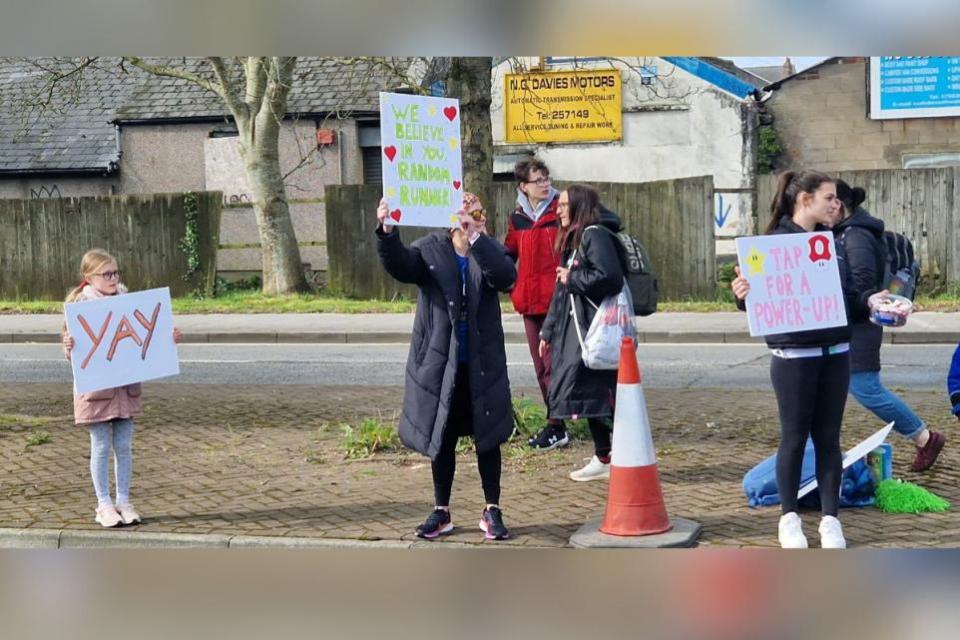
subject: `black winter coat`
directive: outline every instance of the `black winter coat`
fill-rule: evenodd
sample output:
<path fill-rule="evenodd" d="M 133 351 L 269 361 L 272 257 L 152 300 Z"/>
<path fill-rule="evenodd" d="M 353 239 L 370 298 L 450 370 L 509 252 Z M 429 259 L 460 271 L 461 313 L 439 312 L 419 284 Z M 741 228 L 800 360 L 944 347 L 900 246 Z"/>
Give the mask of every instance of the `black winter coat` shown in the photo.
<path fill-rule="evenodd" d="M 600 417 L 612 417 L 616 390 L 617 370 L 592 370 L 583 365 L 581 349 L 572 316 L 570 294 L 572 294 L 582 335 L 586 335 L 596 310 L 584 297 L 588 298 L 598 305 L 605 297 L 618 294 L 624 285 L 624 275 L 619 248 L 613 235 L 600 228 L 588 228 L 584 232 L 570 272 L 567 286 L 557 281 L 548 314 L 541 331 L 541 338 L 550 344 L 552 370 L 548 398 L 551 418 Z M 617 233 L 621 226 L 619 218 L 611 212 L 602 209 L 600 224 Z M 567 250 L 562 257 L 561 264 L 567 266 L 572 252 Z"/>
<path fill-rule="evenodd" d="M 882 289 L 884 276 L 886 251 L 883 239 L 884 222 L 870 215 L 865 209 L 858 207 L 852 215 L 833 228 L 837 243 L 842 246 L 847 258 L 851 277 L 851 286 L 865 303 L 866 298 Z M 851 350 L 851 373 L 878 371 L 881 369 L 880 354 L 883 332 L 882 327 L 866 319 L 852 325 Z"/>
<path fill-rule="evenodd" d="M 398 281 L 416 284 L 419 289 L 411 344 L 406 366 L 403 408 L 399 426 L 399 436 L 404 445 L 434 459 L 439 452 L 451 408 L 458 365 L 458 340 L 456 329 L 463 293 L 458 263 L 451 239 L 446 232 L 439 232 L 417 240 L 408 248 L 402 244 L 397 229 L 387 234 L 378 226 L 378 252 L 385 270 Z M 468 325 L 469 379 L 472 410 L 472 431 L 479 454 L 492 450 L 508 439 L 513 429 L 511 398 L 498 293 L 510 289 L 516 278 L 516 270 L 504 247 L 492 238 L 482 235 L 470 249 L 466 296 Z M 449 425 L 459 430 L 462 425 Z"/>

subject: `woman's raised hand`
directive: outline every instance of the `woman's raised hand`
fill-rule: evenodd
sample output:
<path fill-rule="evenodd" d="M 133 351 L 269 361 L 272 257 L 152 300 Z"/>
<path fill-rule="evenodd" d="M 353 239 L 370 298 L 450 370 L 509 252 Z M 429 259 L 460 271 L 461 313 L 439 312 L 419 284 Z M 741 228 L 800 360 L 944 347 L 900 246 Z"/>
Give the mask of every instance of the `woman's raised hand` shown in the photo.
<path fill-rule="evenodd" d="M 731 281 L 731 287 L 735 296 L 739 299 L 742 300 L 746 298 L 750 290 L 750 285 L 748 280 L 741 275 L 741 271 L 739 266 L 734 266 L 734 270 L 737 276 Z"/>
<path fill-rule="evenodd" d="M 389 212 L 388 204 L 386 198 L 382 198 L 377 209 L 377 218 L 385 233 L 388 233 L 392 231 L 393 225 L 388 224 L 384 221 L 387 219 Z"/>

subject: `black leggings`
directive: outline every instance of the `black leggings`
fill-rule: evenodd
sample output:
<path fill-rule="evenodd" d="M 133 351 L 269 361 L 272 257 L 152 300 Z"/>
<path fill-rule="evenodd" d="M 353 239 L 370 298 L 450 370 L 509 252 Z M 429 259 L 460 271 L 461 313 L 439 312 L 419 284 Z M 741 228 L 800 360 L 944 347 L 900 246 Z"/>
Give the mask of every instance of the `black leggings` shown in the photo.
<path fill-rule="evenodd" d="M 451 408 L 439 453 L 432 462 L 432 470 L 436 506 L 449 506 L 450 498 L 456 467 L 456 445 L 460 436 L 473 433 L 468 367 L 462 364 L 458 369 Z M 484 453 L 477 453 L 478 466 L 486 504 L 498 504 L 500 496 L 501 464 L 501 452 L 498 446 Z"/>
<path fill-rule="evenodd" d="M 432 468 L 436 506 L 449 506 L 450 498 L 456 467 L 456 446 L 458 438 L 455 430 L 447 428 L 440 452 L 432 462 Z M 501 452 L 499 446 L 483 454 L 477 453 L 477 460 L 486 504 L 498 504 L 500 496 L 501 462 Z"/>
<path fill-rule="evenodd" d="M 594 443 L 595 453 L 598 458 L 604 458 L 610 455 L 612 447 L 611 442 L 611 419 L 607 418 L 588 418 L 588 427 Z"/>
<path fill-rule="evenodd" d="M 842 458 L 839 436 L 848 390 L 850 374 L 849 352 L 827 356 L 787 359 L 776 356 L 771 357 L 770 373 L 779 408 L 781 436 L 776 469 L 778 490 L 784 514 L 797 511 L 797 495 L 806 440 L 809 435 L 813 440 L 816 459 L 816 474 L 823 515 L 837 515 L 842 472 Z"/>

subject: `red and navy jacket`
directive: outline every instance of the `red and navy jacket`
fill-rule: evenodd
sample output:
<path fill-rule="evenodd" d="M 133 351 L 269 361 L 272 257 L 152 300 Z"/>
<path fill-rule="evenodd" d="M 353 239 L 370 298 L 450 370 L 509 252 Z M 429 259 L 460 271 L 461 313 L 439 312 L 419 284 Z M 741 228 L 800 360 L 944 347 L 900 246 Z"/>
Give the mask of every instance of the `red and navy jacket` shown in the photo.
<path fill-rule="evenodd" d="M 560 256 L 554 247 L 559 225 L 557 210 L 558 197 L 556 195 L 547 208 L 535 222 L 519 205 L 508 221 L 508 229 L 504 243 L 509 254 L 517 262 L 517 279 L 511 295 L 515 310 L 522 315 L 544 315 L 548 312 L 556 281 L 556 270 L 560 262 Z"/>

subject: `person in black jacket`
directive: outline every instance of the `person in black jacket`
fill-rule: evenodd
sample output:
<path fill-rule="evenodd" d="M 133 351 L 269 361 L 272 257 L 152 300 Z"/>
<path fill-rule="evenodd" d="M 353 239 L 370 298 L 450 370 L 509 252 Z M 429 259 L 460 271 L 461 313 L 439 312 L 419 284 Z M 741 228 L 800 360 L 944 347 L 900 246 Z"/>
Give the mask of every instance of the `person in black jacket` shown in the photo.
<path fill-rule="evenodd" d="M 586 466 L 569 474 L 572 480 L 582 481 L 609 478 L 611 446 L 611 427 L 616 391 L 617 370 L 591 370 L 583 364 L 581 347 L 574 323 L 579 321 L 582 335 L 586 334 L 598 306 L 605 297 L 618 294 L 624 285 L 624 276 L 618 244 L 613 233 L 620 230 L 620 219 L 609 211 L 602 218 L 597 191 L 590 186 L 577 184 L 560 193 L 558 204 L 561 230 L 557 237 L 557 248 L 561 255 L 561 262 L 557 270 L 557 281 L 547 316 L 540 333 L 542 352 L 549 348 L 552 373 L 548 395 L 550 416 L 560 419 L 587 418 L 596 453 Z"/>
<path fill-rule="evenodd" d="M 850 377 L 849 343 L 851 334 L 849 323 L 858 322 L 868 316 L 867 300 L 871 292 L 854 290 L 841 245 L 837 247 L 838 263 L 848 321 L 846 326 L 765 336 L 772 353 L 770 374 L 778 404 L 781 426 L 781 439 L 777 456 L 776 476 L 782 511 L 778 529 L 780 545 L 785 548 L 804 548 L 808 545 L 797 510 L 797 494 L 806 439 L 812 436 L 816 457 L 816 471 L 822 508 L 822 518 L 819 529 L 822 548 L 845 548 L 846 544 L 837 515 L 842 471 L 842 457 L 839 437 Z M 840 203 L 836 196 L 835 181 L 822 173 L 810 171 L 787 171 L 779 175 L 775 197 L 771 205 L 772 217 L 766 234 L 801 233 L 824 229 L 834 221 Z M 749 284 L 737 268 L 732 287 L 740 309 L 744 310 Z"/>
<path fill-rule="evenodd" d="M 459 436 L 473 436 L 486 505 L 481 515 L 480 526 L 488 539 L 503 539 L 509 536 L 499 505 L 501 468 L 500 445 L 510 437 L 513 429 L 512 406 L 498 293 L 507 291 L 515 282 L 516 270 L 503 245 L 487 235 L 482 207 L 476 197 L 465 193 L 464 209 L 459 216 L 459 227 L 447 232 L 437 232 L 413 242 L 409 248 L 403 246 L 397 230 L 389 223 L 386 199 L 378 206 L 378 252 L 385 270 L 399 281 L 418 285 L 418 297 L 411 344 L 406 367 L 403 407 L 398 433 L 404 445 L 431 458 L 436 508 L 416 530 L 418 536 L 430 539 L 454 530 L 449 505 L 456 464 L 456 444 Z"/>
<path fill-rule="evenodd" d="M 929 469 L 935 462 L 946 441 L 941 433 L 927 429 L 925 423 L 897 396 L 884 387 L 880 378 L 880 352 L 883 334 L 883 327 L 864 319 L 852 326 L 850 392 L 860 404 L 887 423 L 894 422 L 894 430 L 914 443 L 917 450 L 910 470 L 921 471 Z M 870 215 L 862 206 L 866 194 L 862 188 L 851 188 L 845 181 L 837 180 L 837 195 L 842 204 L 840 222 L 833 227 L 837 242 L 843 245 L 855 289 L 876 293 L 883 289 L 886 270 L 886 250 L 883 238 L 884 222 Z"/>

